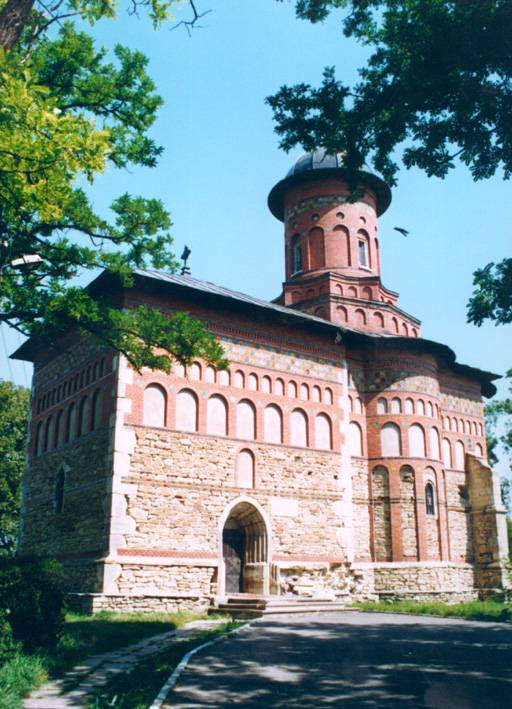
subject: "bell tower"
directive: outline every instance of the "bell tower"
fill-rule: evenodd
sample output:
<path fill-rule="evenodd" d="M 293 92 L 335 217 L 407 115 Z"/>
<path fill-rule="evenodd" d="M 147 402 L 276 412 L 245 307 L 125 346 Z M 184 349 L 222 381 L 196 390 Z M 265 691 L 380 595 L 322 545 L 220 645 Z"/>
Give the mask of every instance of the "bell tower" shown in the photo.
<path fill-rule="evenodd" d="M 415 337 L 419 335 L 420 321 L 400 309 L 397 304 L 399 294 L 384 287 L 381 281 L 379 252 L 378 217 L 385 212 L 391 201 L 391 191 L 387 184 L 366 166 L 359 171 L 355 202 L 351 200 L 346 170 L 341 155 L 328 155 L 321 149 L 300 157 L 285 178 L 276 184 L 269 194 L 268 201 L 270 212 L 285 224 L 285 280 L 282 294 L 275 301 L 282 304 L 355 329 Z"/>

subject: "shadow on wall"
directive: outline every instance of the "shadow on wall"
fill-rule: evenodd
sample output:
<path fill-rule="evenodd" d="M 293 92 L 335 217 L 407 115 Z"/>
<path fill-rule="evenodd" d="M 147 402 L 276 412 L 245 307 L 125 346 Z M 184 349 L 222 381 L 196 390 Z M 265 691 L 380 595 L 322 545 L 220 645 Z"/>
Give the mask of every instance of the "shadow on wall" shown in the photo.
<path fill-rule="evenodd" d="M 187 668 L 168 699 L 173 707 L 238 705 L 245 707 L 341 707 L 345 709 L 415 707 L 454 709 L 497 709 L 509 706 L 512 689 L 512 674 L 510 670 L 510 649 L 512 641 L 512 627 L 441 619 L 349 613 L 341 615 L 313 616 L 257 623 L 249 630 L 198 655 Z"/>

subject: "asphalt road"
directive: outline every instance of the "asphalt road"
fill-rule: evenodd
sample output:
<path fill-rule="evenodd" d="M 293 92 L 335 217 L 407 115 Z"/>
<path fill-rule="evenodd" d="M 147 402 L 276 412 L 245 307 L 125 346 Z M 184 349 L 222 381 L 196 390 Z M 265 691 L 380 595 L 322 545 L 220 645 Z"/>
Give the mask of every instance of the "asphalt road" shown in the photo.
<path fill-rule="evenodd" d="M 195 655 L 169 695 L 164 707 L 182 708 L 199 707 L 296 707 L 391 708 L 415 707 L 471 709 L 512 709 L 512 626 L 422 617 L 350 612 L 336 614 L 291 616 L 257 621 L 252 627 Z"/>

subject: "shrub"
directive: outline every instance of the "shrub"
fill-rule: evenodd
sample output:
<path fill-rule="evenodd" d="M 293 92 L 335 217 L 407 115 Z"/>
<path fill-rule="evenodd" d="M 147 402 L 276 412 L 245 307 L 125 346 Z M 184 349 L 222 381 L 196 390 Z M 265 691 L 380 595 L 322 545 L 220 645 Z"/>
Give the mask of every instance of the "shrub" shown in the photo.
<path fill-rule="evenodd" d="M 5 617 L 11 627 L 13 639 L 21 642 L 25 650 L 30 651 L 40 648 L 50 648 L 55 646 L 62 632 L 64 623 L 64 596 L 62 588 L 63 573 L 60 564 L 52 559 L 24 558 L 0 559 L 0 608 L 5 609 Z"/>
<path fill-rule="evenodd" d="M 0 611 L 0 667 L 2 667 L 16 652 L 19 648 L 19 644 L 14 639 L 11 627 L 7 619 L 7 613 L 4 611 Z"/>

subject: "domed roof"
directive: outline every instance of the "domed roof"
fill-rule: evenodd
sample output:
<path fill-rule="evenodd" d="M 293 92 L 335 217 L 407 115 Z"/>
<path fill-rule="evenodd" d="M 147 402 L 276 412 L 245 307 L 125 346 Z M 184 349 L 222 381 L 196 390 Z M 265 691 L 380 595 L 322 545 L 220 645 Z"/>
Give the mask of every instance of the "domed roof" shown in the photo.
<path fill-rule="evenodd" d="M 276 184 L 269 194 L 268 203 L 270 210 L 274 216 L 282 221 L 284 220 L 284 199 L 287 188 L 305 181 L 321 179 L 328 177 L 346 178 L 348 172 L 344 162 L 344 155 L 340 153 L 334 154 L 328 154 L 324 149 L 317 149 L 299 157 L 288 172 L 285 178 Z M 368 185 L 376 195 L 377 203 L 377 215 L 379 216 L 386 211 L 391 201 L 391 189 L 377 173 L 365 164 L 358 172 L 362 182 Z"/>

